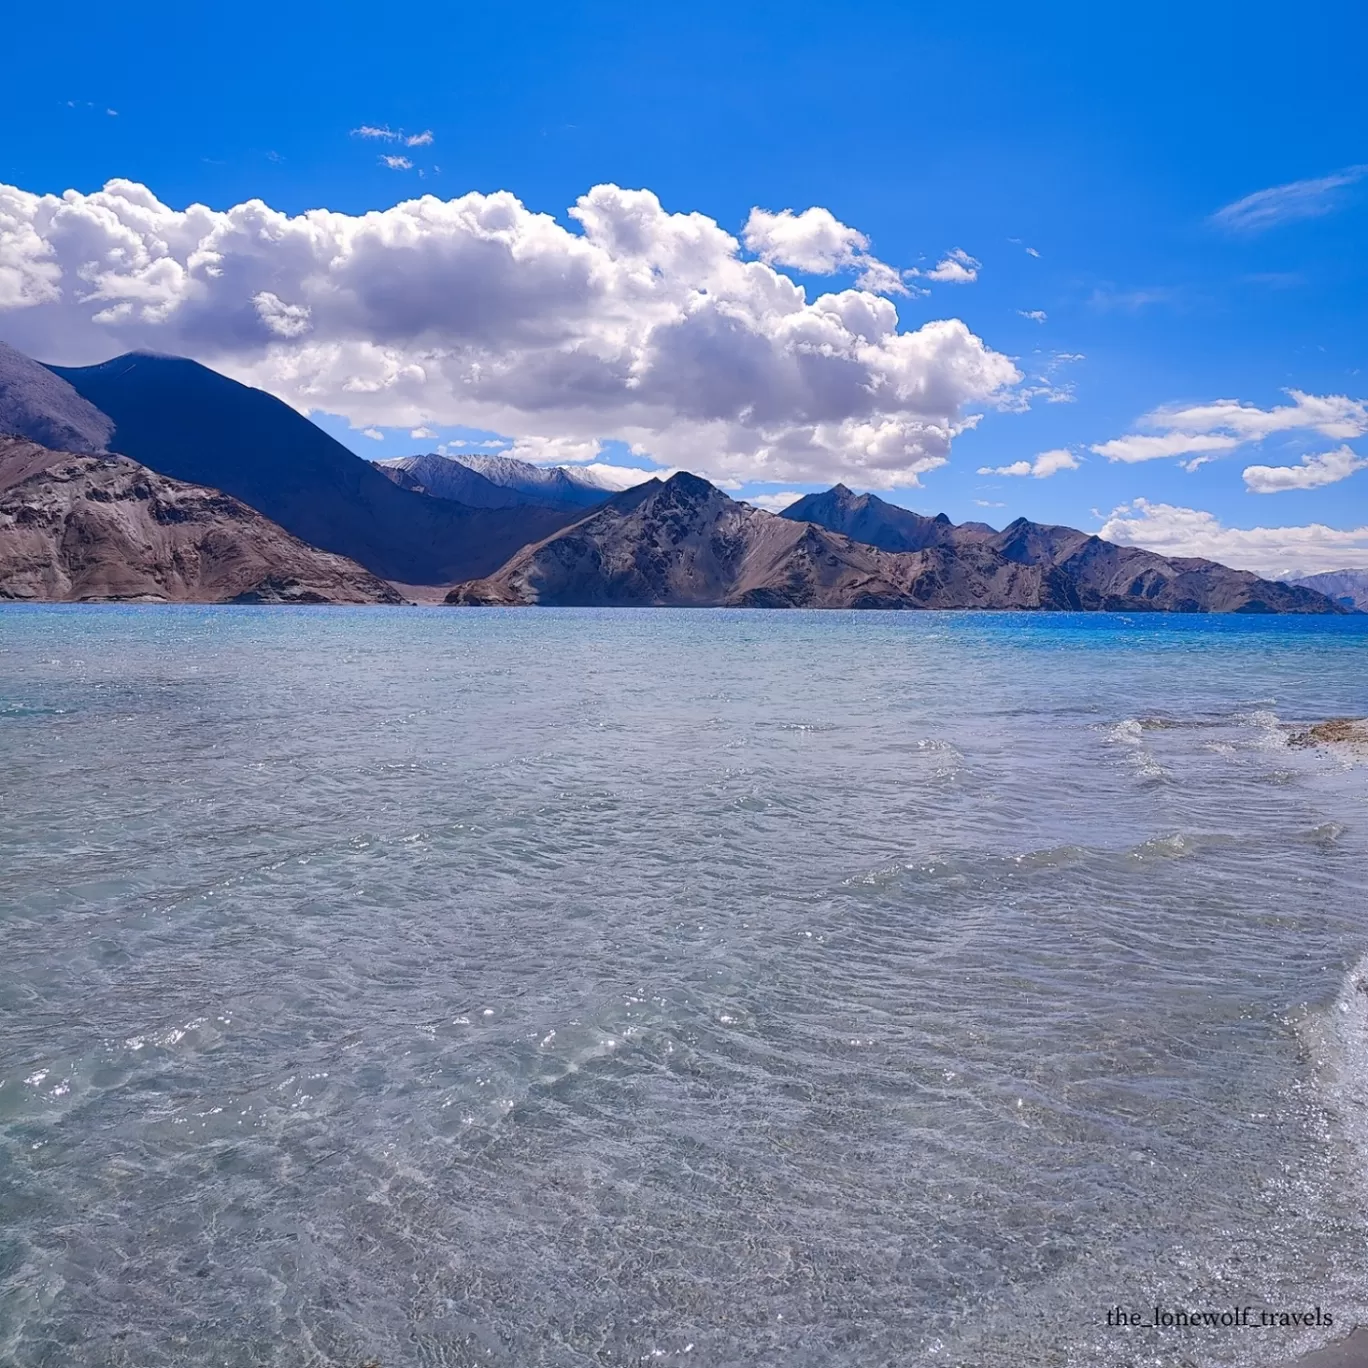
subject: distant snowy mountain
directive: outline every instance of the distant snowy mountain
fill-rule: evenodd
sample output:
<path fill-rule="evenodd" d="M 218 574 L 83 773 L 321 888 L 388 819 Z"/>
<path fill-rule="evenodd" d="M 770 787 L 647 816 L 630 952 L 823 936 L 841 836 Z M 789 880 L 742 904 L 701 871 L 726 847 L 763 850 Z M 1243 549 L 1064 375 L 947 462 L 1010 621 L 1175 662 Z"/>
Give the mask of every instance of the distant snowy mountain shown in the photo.
<path fill-rule="evenodd" d="M 1360 611 L 1368 611 L 1368 570 L 1341 570 L 1315 574 L 1289 582 L 1316 590 L 1337 601 L 1347 602 Z"/>
<path fill-rule="evenodd" d="M 517 505 L 535 505 L 558 509 L 587 508 L 600 504 L 620 487 L 587 470 L 573 467 L 541 467 L 507 456 L 462 453 L 450 456 L 433 453 L 374 462 L 390 479 L 405 487 L 477 507 L 507 507 Z M 651 477 L 642 472 L 642 482 Z"/>
<path fill-rule="evenodd" d="M 613 493 L 618 492 L 618 487 L 581 468 L 564 466 L 542 467 L 504 455 L 479 455 L 462 453 L 455 459 L 493 483 L 507 489 L 520 492 L 529 498 L 561 505 L 592 506 L 602 502 Z M 642 483 L 651 478 L 646 472 L 642 472 Z"/>
<path fill-rule="evenodd" d="M 491 481 L 475 470 L 460 462 L 442 455 L 436 453 L 374 461 L 376 468 L 396 484 L 412 491 L 478 508 L 506 508 L 525 505 L 531 502 L 518 492 Z M 551 501 L 536 501 L 549 507 Z"/>

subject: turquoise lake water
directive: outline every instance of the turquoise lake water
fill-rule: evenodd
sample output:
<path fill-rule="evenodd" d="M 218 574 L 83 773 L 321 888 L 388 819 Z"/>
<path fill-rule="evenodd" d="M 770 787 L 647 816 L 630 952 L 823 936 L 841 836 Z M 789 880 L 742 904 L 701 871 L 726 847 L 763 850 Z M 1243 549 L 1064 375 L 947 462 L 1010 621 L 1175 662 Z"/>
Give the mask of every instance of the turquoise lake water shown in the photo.
<path fill-rule="evenodd" d="M 14 1368 L 479 1365 L 507 1368 L 958 1365 L 1267 1365 L 1336 1331 L 1108 1328 L 1108 1309 L 1245 1304 L 1368 1320 L 1368 971 L 1368 768 L 1350 756 L 1287 744 L 1299 724 L 1368 713 L 1368 620 L 1083 615 L 9 607 L 0 610 L 0 1359 Z"/>

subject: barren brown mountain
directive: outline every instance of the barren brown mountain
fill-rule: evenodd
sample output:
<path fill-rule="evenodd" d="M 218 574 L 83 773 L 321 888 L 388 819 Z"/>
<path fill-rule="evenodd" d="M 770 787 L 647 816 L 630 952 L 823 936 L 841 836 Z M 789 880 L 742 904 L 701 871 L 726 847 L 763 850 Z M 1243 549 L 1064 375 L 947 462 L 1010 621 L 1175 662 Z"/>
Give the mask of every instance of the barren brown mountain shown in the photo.
<path fill-rule="evenodd" d="M 1002 533 L 971 524 L 959 538 L 948 520 L 923 519 L 937 529 L 920 550 L 889 552 L 808 521 L 774 515 L 732 500 L 698 476 L 681 474 L 628 491 L 569 528 L 520 551 L 493 575 L 457 586 L 446 601 L 459 605 L 548 605 L 995 609 L 1081 609 L 1335 613 L 1342 610 L 1322 595 L 1203 561 L 1166 559 L 1149 552 L 1117 547 L 1076 531 L 1016 524 Z"/>
<path fill-rule="evenodd" d="M 139 600 L 146 601 L 267 603 L 401 603 L 394 588 L 346 558 L 308 546 L 238 500 L 215 490 L 164 477 L 124 457 L 54 452 L 21 438 L 0 437 L 0 600 L 79 601 Z"/>

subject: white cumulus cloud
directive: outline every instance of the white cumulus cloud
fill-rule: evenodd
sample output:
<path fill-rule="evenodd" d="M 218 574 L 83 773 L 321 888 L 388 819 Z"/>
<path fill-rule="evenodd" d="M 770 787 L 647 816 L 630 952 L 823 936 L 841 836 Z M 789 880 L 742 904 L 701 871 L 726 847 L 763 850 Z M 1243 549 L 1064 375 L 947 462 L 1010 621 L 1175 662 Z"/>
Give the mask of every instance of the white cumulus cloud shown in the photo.
<path fill-rule="evenodd" d="M 578 232 L 529 209 L 507 191 L 443 200 L 428 196 L 359 216 L 318 209 L 290 216 L 255 199 L 220 211 L 197 204 L 174 210 L 141 184 L 116 179 L 94 194 L 39 195 L 0 185 L 0 331 L 14 345 L 50 362 L 82 365 L 136 347 L 189 355 L 309 410 L 342 414 L 357 427 L 462 426 L 576 443 L 592 457 L 602 440 L 618 439 L 658 461 L 726 479 L 788 482 L 847 479 L 869 489 L 907 486 L 948 460 L 954 436 L 977 421 L 976 407 L 1009 407 L 1022 377 L 1016 366 L 952 317 L 900 332 L 896 306 L 868 290 L 846 289 L 813 297 L 771 263 L 743 259 L 739 242 L 702 213 L 668 213 L 652 192 L 598 185 L 569 210 Z"/>
<path fill-rule="evenodd" d="M 1047 478 L 1062 471 L 1078 469 L 1080 464 L 1076 457 L 1067 449 L 1054 449 L 1041 453 L 1032 460 L 1022 460 L 1000 467 L 980 467 L 977 474 L 1022 477 Z"/>
<path fill-rule="evenodd" d="M 1344 530 L 1318 524 L 1240 529 L 1226 527 L 1210 512 L 1139 499 L 1113 510 L 1098 535 L 1117 544 L 1144 547 L 1168 556 L 1204 558 L 1271 577 L 1301 576 L 1342 568 L 1368 568 L 1368 526 Z"/>
<path fill-rule="evenodd" d="M 1304 456 L 1299 465 L 1283 466 L 1254 465 L 1245 468 L 1242 475 L 1250 492 L 1264 494 L 1299 489 L 1313 489 L 1338 482 L 1368 466 L 1368 458 L 1362 458 L 1345 444 L 1331 452 Z"/>
<path fill-rule="evenodd" d="M 928 279 L 942 283 L 963 284 L 972 283 L 977 280 L 981 263 L 960 248 L 952 249 L 933 269 L 923 272 L 913 270 L 913 274 L 923 275 Z"/>
<path fill-rule="evenodd" d="M 751 495 L 746 498 L 745 502 L 757 508 L 774 513 L 780 513 L 804 496 L 800 491 L 779 491 L 779 492 Z"/>
<path fill-rule="evenodd" d="M 813 206 L 799 213 L 786 209 L 776 213 L 753 207 L 741 234 L 746 248 L 769 265 L 821 276 L 845 270 L 858 271 L 858 288 L 881 294 L 908 294 L 900 272 L 868 254 L 869 239 L 861 232 L 840 222 L 826 208 Z"/>
<path fill-rule="evenodd" d="M 592 476 L 601 487 L 619 491 L 632 488 L 651 479 L 666 480 L 676 473 L 674 469 L 646 470 L 599 462 L 592 462 L 573 466 L 574 470 Z"/>

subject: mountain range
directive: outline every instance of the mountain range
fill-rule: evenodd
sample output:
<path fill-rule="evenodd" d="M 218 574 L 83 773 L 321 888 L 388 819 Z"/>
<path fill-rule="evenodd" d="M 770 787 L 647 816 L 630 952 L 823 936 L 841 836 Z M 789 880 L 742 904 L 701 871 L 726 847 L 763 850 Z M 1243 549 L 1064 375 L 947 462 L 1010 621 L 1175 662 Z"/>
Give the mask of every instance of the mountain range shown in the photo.
<path fill-rule="evenodd" d="M 378 576 L 401 583 L 436 584 L 489 572 L 530 539 L 544 536 L 571 520 L 570 512 L 530 507 L 481 511 L 403 490 L 285 403 L 189 360 L 134 353 L 92 367 L 48 369 L 112 422 L 107 447 L 164 475 L 224 491 L 254 508 L 303 541 L 354 560 Z"/>
<path fill-rule="evenodd" d="M 198 601 L 387 602 L 445 594 L 452 604 L 578 604 L 848 608 L 989 608 L 1144 611 L 1337 613 L 1350 610 L 1310 585 L 1282 584 L 1202 560 L 1169 558 L 1070 529 L 1018 520 L 1003 529 L 922 515 L 839 485 L 773 515 L 736 500 L 687 472 L 612 494 L 587 470 L 535 467 L 505 455 L 418 456 L 374 464 L 359 458 L 285 403 L 186 359 L 132 353 L 92 367 L 47 367 L 0 343 L 0 498 L 0 597 L 35 599 L 151 598 Z M 1321 578 L 1337 598 L 1353 598 L 1348 579 Z"/>
<path fill-rule="evenodd" d="M 974 522 L 957 526 L 945 518 L 926 518 L 839 485 L 775 515 L 736 501 L 697 476 L 683 473 L 626 491 L 581 521 L 521 550 L 494 575 L 454 587 L 446 600 L 455 605 L 690 606 L 832 608 L 994 608 L 1066 610 L 1319 613 L 1343 611 L 1314 590 L 1269 581 L 1204 560 L 1166 558 L 1141 549 L 1116 546 L 1086 533 L 1019 520 L 1000 532 Z M 843 528 L 858 527 L 866 540 L 855 541 Z"/>

